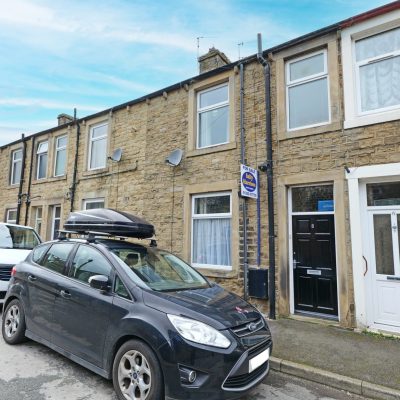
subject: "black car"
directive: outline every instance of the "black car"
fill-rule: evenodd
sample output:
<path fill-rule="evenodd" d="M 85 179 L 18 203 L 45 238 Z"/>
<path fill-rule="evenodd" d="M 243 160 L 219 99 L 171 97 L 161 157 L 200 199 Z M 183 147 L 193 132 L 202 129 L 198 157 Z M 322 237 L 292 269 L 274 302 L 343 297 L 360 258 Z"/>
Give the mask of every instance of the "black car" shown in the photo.
<path fill-rule="evenodd" d="M 272 346 L 271 336 L 266 322 L 258 311 L 239 297 L 210 282 L 195 270 L 177 257 L 152 245 L 148 246 L 118 239 L 114 240 L 89 234 L 83 239 L 64 238 L 37 246 L 26 260 L 14 267 L 5 302 L 2 323 L 2 334 L 8 344 L 18 344 L 26 337 L 46 345 L 76 362 L 108 379 L 112 379 L 119 399 L 137 399 L 160 400 L 165 397 L 175 399 L 238 399 L 256 385 L 267 375 L 269 368 L 268 361 Z"/>

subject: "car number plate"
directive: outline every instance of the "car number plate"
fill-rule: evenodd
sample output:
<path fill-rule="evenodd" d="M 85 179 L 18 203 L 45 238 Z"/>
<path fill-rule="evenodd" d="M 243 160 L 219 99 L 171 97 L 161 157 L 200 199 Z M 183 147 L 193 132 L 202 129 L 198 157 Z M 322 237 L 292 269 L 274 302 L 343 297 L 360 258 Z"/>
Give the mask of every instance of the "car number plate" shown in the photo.
<path fill-rule="evenodd" d="M 249 373 L 250 373 L 266 362 L 269 358 L 270 353 L 270 349 L 269 348 L 264 351 L 253 358 L 249 360 Z"/>

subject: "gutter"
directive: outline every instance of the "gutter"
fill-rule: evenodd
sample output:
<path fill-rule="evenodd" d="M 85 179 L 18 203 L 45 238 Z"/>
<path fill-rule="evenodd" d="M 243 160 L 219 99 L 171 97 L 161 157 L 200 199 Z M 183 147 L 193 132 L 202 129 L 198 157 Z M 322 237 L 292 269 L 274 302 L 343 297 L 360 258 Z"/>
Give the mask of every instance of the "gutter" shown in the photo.
<path fill-rule="evenodd" d="M 344 29 L 367 20 L 384 14 L 395 10 L 400 9 L 400 0 L 393 2 L 363 13 L 345 20 L 340 23 L 340 28 Z"/>

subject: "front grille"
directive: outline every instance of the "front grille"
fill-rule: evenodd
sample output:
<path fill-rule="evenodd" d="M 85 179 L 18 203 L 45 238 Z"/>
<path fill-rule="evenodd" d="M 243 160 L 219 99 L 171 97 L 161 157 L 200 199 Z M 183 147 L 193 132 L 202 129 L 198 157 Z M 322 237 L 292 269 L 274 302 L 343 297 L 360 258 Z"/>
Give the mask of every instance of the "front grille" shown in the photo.
<path fill-rule="evenodd" d="M 271 346 L 271 339 L 269 339 L 255 346 L 248 350 L 248 357 L 251 358 L 252 358 L 265 350 L 269 347 Z"/>
<path fill-rule="evenodd" d="M 258 368 L 250 373 L 246 374 L 239 375 L 227 378 L 222 388 L 233 390 L 237 390 L 244 389 L 249 386 L 259 378 L 267 371 L 268 367 L 268 361 Z"/>
<path fill-rule="evenodd" d="M 11 277 L 11 271 L 13 267 L 13 265 L 1 265 L 0 268 L 0 281 L 9 281 Z"/>
<path fill-rule="evenodd" d="M 264 322 L 262 318 L 258 320 L 254 321 L 231 328 L 231 329 L 237 336 L 241 338 L 251 334 L 258 331 L 259 330 L 264 327 Z"/>

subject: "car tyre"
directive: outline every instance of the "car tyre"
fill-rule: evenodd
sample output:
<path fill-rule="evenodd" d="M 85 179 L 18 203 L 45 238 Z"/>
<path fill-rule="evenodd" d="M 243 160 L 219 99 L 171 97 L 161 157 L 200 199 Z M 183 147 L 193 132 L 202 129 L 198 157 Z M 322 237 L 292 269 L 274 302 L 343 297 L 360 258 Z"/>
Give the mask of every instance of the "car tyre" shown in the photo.
<path fill-rule="evenodd" d="M 25 341 L 26 339 L 25 335 L 26 327 L 24 310 L 20 300 L 14 298 L 7 306 L 4 311 L 2 321 L 2 335 L 6 343 L 13 345 L 21 343 Z"/>
<path fill-rule="evenodd" d="M 164 398 L 164 390 L 163 375 L 157 357 L 149 346 L 138 340 L 129 340 L 121 346 L 115 357 L 113 365 L 113 384 L 119 400 L 159 400 Z"/>

